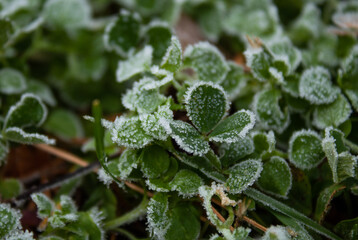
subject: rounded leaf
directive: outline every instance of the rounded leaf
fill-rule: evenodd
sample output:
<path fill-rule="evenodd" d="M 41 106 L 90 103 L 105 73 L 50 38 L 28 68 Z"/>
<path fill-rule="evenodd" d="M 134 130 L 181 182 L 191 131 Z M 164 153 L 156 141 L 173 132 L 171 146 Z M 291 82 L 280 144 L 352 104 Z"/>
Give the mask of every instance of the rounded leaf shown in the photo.
<path fill-rule="evenodd" d="M 160 65 L 161 67 L 162 68 L 172 72 L 176 72 L 180 67 L 182 63 L 182 50 L 181 45 L 178 38 L 176 36 L 172 36 L 171 39 L 171 44 L 167 49 L 165 54 Z"/>
<path fill-rule="evenodd" d="M 316 132 L 309 130 L 302 130 L 294 133 L 291 137 L 289 143 L 289 150 L 288 150 L 290 162 L 300 169 L 310 169 L 318 165 L 324 158 L 324 153 L 322 149 L 320 136 Z"/>
<path fill-rule="evenodd" d="M 141 169 L 145 177 L 150 178 L 156 178 L 158 177 L 166 171 L 167 171 L 170 165 L 170 163 L 169 156 L 165 149 L 162 148 L 156 145 L 146 147 L 142 152 L 140 156 L 141 165 Z"/>
<path fill-rule="evenodd" d="M 4 94 L 16 94 L 20 93 L 25 90 L 27 85 L 26 82 L 25 78 L 22 74 L 22 73 L 14 69 L 8 68 L 4 68 L 0 70 L 0 92 Z"/>
<path fill-rule="evenodd" d="M 198 193 L 198 188 L 203 185 L 203 182 L 201 178 L 195 173 L 189 170 L 183 169 L 176 174 L 174 178 L 170 183 L 171 190 L 180 192 L 179 193 L 179 194 L 187 197 L 192 196 Z"/>
<path fill-rule="evenodd" d="M 211 83 L 199 82 L 188 89 L 185 100 L 186 104 L 186 108 L 188 115 L 190 119 L 200 132 L 206 133 L 212 130 L 218 123 L 222 119 L 229 107 L 229 104 L 224 90 L 219 85 L 215 85 Z"/>

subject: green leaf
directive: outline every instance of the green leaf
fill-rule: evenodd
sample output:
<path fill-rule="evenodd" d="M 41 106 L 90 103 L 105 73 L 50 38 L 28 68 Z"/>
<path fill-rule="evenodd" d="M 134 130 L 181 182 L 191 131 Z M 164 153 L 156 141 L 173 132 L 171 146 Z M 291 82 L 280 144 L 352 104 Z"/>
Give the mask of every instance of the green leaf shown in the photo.
<path fill-rule="evenodd" d="M 4 179 L 0 180 L 0 195 L 2 199 L 7 200 L 15 197 L 20 194 L 23 188 L 23 187 L 22 183 L 18 180 L 14 178 L 6 178 L 8 179 Z"/>
<path fill-rule="evenodd" d="M 18 94 L 22 92 L 26 89 L 27 86 L 25 77 L 22 74 L 22 73 L 15 69 L 9 68 L 4 68 L 0 70 L 0 92 L 4 94 Z"/>
<path fill-rule="evenodd" d="M 313 115 L 313 124 L 317 127 L 321 129 L 331 126 L 337 127 L 348 119 L 352 112 L 351 106 L 350 105 L 347 99 L 341 94 L 339 94 L 335 101 L 330 104 L 326 105 L 320 105 L 315 108 Z"/>
<path fill-rule="evenodd" d="M 147 44 L 153 47 L 153 63 L 155 64 L 159 64 L 162 60 L 168 48 L 171 44 L 172 32 L 170 27 L 166 22 L 162 22 L 157 20 L 154 20 L 148 24 L 143 30 L 143 34 L 146 39 L 146 44 Z"/>
<path fill-rule="evenodd" d="M 309 234 L 303 225 L 297 222 L 293 219 L 285 215 L 275 212 L 272 211 L 272 214 L 277 218 L 284 224 L 288 226 L 288 230 L 290 230 L 294 232 L 294 238 L 292 239 L 299 240 L 313 240 L 312 236 L 309 235 Z"/>
<path fill-rule="evenodd" d="M 12 21 L 8 19 L 0 19 L 0 27 L 1 31 L 0 36 L 0 43 L 1 49 L 3 49 L 5 45 L 11 38 L 14 32 L 14 27 Z"/>
<path fill-rule="evenodd" d="M 212 130 L 218 123 L 222 119 L 229 107 L 229 104 L 225 92 L 219 85 L 215 85 L 211 83 L 200 82 L 195 84 L 187 90 L 185 98 L 186 107 L 187 113 L 190 119 L 200 132 L 206 133 Z"/>
<path fill-rule="evenodd" d="M 219 83 L 223 81 L 226 75 L 229 70 L 229 68 L 223 56 L 216 47 L 206 42 L 201 42 L 187 47 L 184 53 L 184 65 L 193 68 L 197 75 L 199 80 L 207 82 Z"/>
<path fill-rule="evenodd" d="M 44 83 L 39 81 L 31 80 L 32 81 L 28 81 L 27 86 L 26 92 L 31 93 L 39 97 L 42 101 L 51 106 L 55 106 L 57 103 L 57 101 L 55 97 L 51 91 L 50 87 L 48 86 Z"/>
<path fill-rule="evenodd" d="M 292 184 L 292 176 L 290 168 L 287 163 L 284 159 L 280 157 L 274 156 L 268 161 L 264 163 L 262 171 L 258 180 L 258 186 L 265 191 L 274 195 L 286 198 L 291 188 Z"/>
<path fill-rule="evenodd" d="M 105 30 L 104 37 L 104 43 L 107 50 L 113 50 L 117 53 L 121 55 L 126 56 L 130 51 L 136 47 L 139 42 L 139 36 L 141 24 L 141 20 L 139 15 L 135 13 L 131 13 L 123 9 L 122 8 L 117 18 L 112 22 L 108 24 Z"/>
<path fill-rule="evenodd" d="M 234 100 L 241 93 L 242 89 L 246 86 L 248 78 L 245 74 L 244 70 L 242 66 L 235 63 L 236 62 L 228 61 L 229 70 L 226 76 L 222 82 L 220 83 L 223 88 L 226 92 L 230 100 Z"/>
<path fill-rule="evenodd" d="M 113 142 L 117 143 L 119 146 L 123 146 L 131 148 L 142 148 L 150 143 L 154 139 L 145 132 L 141 126 L 141 122 L 139 117 L 132 117 L 130 118 L 122 116 L 115 119 L 114 126 L 111 131 L 112 138 Z"/>
<path fill-rule="evenodd" d="M 340 238 L 322 226 L 316 222 L 305 216 L 301 213 L 276 200 L 262 193 L 257 190 L 252 188 L 248 188 L 244 193 L 245 194 L 256 201 L 261 203 L 267 207 L 271 209 L 279 212 L 294 219 L 298 222 L 308 227 L 314 231 L 319 233 L 331 239 L 337 240 L 341 239 Z"/>
<path fill-rule="evenodd" d="M 343 152 L 338 155 L 337 171 L 337 175 L 338 181 L 336 182 L 340 182 L 349 177 L 355 177 L 356 175 L 357 162 L 358 158 L 357 156 L 354 156 L 348 152 Z"/>
<path fill-rule="evenodd" d="M 182 195 L 185 197 L 190 197 L 196 195 L 198 192 L 198 188 L 203 185 L 203 180 L 195 173 L 189 170 L 183 169 L 176 174 L 174 178 L 169 184 L 169 187 L 170 185 L 172 191 L 178 191 L 180 195 Z"/>
<path fill-rule="evenodd" d="M 228 117 L 219 123 L 209 135 L 209 139 L 212 141 L 230 143 L 235 142 L 245 137 L 250 130 L 254 127 L 255 121 L 255 115 L 251 111 L 245 110 L 241 110 Z"/>
<path fill-rule="evenodd" d="M 175 120 L 171 122 L 170 122 L 168 128 L 167 126 L 167 130 L 171 137 L 174 139 L 181 149 L 185 150 L 186 152 L 201 156 L 205 154 L 209 151 L 210 147 L 208 142 L 205 140 L 203 138 L 195 128 L 189 124 L 185 122 L 179 120 Z"/>
<path fill-rule="evenodd" d="M 276 89 L 272 89 L 270 90 L 264 90 L 256 94 L 253 103 L 253 109 L 258 120 L 260 125 L 262 125 L 265 129 L 270 130 L 270 129 L 274 130 L 279 133 L 281 133 L 288 127 L 290 120 L 290 116 L 286 107 L 283 112 L 279 104 L 279 100 L 281 99 L 281 93 Z"/>
<path fill-rule="evenodd" d="M 62 138 L 63 139 L 68 140 L 76 138 L 83 138 L 84 136 L 84 130 L 81 122 L 77 115 L 76 116 L 73 112 L 63 109 L 56 109 L 51 112 L 50 113 L 43 127 L 46 131 L 51 133 L 58 137 Z"/>
<path fill-rule="evenodd" d="M 269 131 L 268 133 L 262 132 L 254 132 L 251 134 L 254 145 L 254 152 L 259 156 L 261 156 L 266 153 L 269 153 L 275 150 L 276 140 L 273 131 Z"/>
<path fill-rule="evenodd" d="M 8 145 L 4 143 L 1 140 L 0 143 L 0 166 L 5 163 L 8 152 L 9 154 L 9 149 Z"/>
<path fill-rule="evenodd" d="M 325 216 L 329 210 L 331 201 L 332 201 L 334 197 L 336 197 L 342 193 L 342 192 L 345 188 L 345 186 L 341 184 L 335 184 L 328 187 L 321 191 L 317 200 L 316 207 L 314 215 L 314 217 L 318 222 L 322 223 L 322 220 L 323 222 Z"/>
<path fill-rule="evenodd" d="M 44 6 L 42 14 L 46 22 L 51 26 L 57 28 L 62 28 L 70 31 L 89 26 L 91 19 L 91 8 L 87 0 L 48 0 Z"/>
<path fill-rule="evenodd" d="M 153 84 L 155 81 L 150 78 L 142 78 L 139 82 L 135 82 L 133 88 L 127 91 L 127 92 L 122 98 L 122 102 L 125 107 L 133 111 L 137 111 L 139 113 L 151 113 L 155 111 L 158 107 L 160 105 L 164 102 L 166 98 L 161 94 L 160 94 L 158 89 L 145 89 L 149 84 Z"/>
<path fill-rule="evenodd" d="M 341 221 L 334 227 L 334 231 L 341 235 L 342 236 L 347 240 L 353 240 L 358 238 L 358 218 L 352 218 L 354 219 L 349 219 Z"/>
<path fill-rule="evenodd" d="M 252 139 L 249 137 L 245 137 L 240 139 L 236 142 L 230 143 L 224 143 L 219 146 L 219 148 L 220 160 L 223 166 L 224 167 L 228 167 L 233 164 L 252 153 L 254 150 L 254 145 Z"/>
<path fill-rule="evenodd" d="M 38 216 L 42 219 L 46 218 L 52 215 L 52 213 L 55 209 L 55 207 L 54 202 L 47 197 L 47 196 L 42 193 L 35 193 L 31 195 L 32 200 L 36 203 L 37 207 L 37 212 Z"/>
<path fill-rule="evenodd" d="M 128 80 L 132 77 L 138 74 L 149 70 L 151 66 L 152 62 L 153 47 L 149 46 L 145 46 L 143 49 L 136 53 L 129 56 L 127 60 L 119 61 L 116 73 L 116 78 L 118 82 L 122 82 Z"/>
<path fill-rule="evenodd" d="M 246 58 L 247 64 L 247 66 L 251 68 L 251 71 L 254 77 L 258 80 L 262 82 L 268 81 L 272 77 L 270 72 L 270 68 L 273 60 L 271 56 L 264 51 L 263 48 L 249 48 L 251 49 L 247 49 L 244 53 Z"/>
<path fill-rule="evenodd" d="M 287 93 L 288 93 L 293 97 L 298 98 L 299 96 L 299 75 L 295 74 L 294 75 L 290 75 L 285 77 L 284 82 L 282 85 L 282 90 Z"/>
<path fill-rule="evenodd" d="M 226 182 L 226 185 L 231 193 L 236 194 L 243 192 L 246 188 L 254 184 L 254 183 L 259 177 L 262 170 L 262 164 L 260 161 L 256 160 L 246 160 L 235 165 L 229 169 L 228 170 L 229 176 Z"/>
<path fill-rule="evenodd" d="M 292 239 L 291 236 L 285 227 L 281 226 L 277 225 L 279 226 L 272 226 L 268 228 L 265 232 L 264 236 L 260 239 L 263 240 L 285 240 Z"/>
<path fill-rule="evenodd" d="M 134 149 L 126 149 L 117 160 L 114 160 L 108 163 L 108 168 L 111 173 L 122 180 L 126 180 L 129 176 L 132 171 L 137 168 L 138 163 L 139 159 L 139 151 Z"/>
<path fill-rule="evenodd" d="M 310 103 L 318 105 L 331 103 L 337 98 L 340 91 L 338 87 L 332 86 L 330 74 L 328 70 L 322 67 L 313 67 L 304 71 L 300 79 L 299 84 L 299 92 L 301 97 L 309 101 Z"/>
<path fill-rule="evenodd" d="M 156 145 L 152 145 L 154 146 L 149 146 L 143 149 L 143 150 L 140 156 L 141 165 L 141 169 L 145 177 L 150 178 L 157 178 L 167 171 L 170 165 L 169 155 L 168 154 L 165 149 L 162 148 Z"/>
<path fill-rule="evenodd" d="M 10 108 L 5 118 L 4 124 L 4 128 L 15 127 L 20 127 L 20 128 L 32 126 L 39 126 L 43 123 L 46 118 L 47 114 L 47 110 L 45 106 L 40 99 L 36 96 L 32 94 L 23 94 L 19 102 L 18 102 Z"/>
<path fill-rule="evenodd" d="M 26 144 L 34 144 L 43 143 L 52 145 L 56 143 L 54 139 L 50 139 L 46 136 L 41 134 L 35 133 L 28 133 L 17 127 L 11 127 L 6 129 L 3 133 L 4 138 L 8 139 L 7 140 L 19 143 Z"/>
<path fill-rule="evenodd" d="M 182 63 L 182 50 L 181 45 L 177 37 L 172 35 L 171 39 L 171 43 L 169 47 L 167 49 L 161 62 L 160 67 L 174 73 L 175 72 L 181 67 Z"/>
<path fill-rule="evenodd" d="M 309 130 L 302 130 L 294 133 L 291 137 L 289 143 L 289 150 L 288 150 L 290 162 L 300 169 L 310 169 L 315 167 L 322 161 L 324 157 L 324 153 L 322 149 L 320 136 L 316 132 Z"/>
<path fill-rule="evenodd" d="M 170 227 L 169 212 L 168 196 L 166 194 L 162 193 L 157 193 L 150 199 L 147 210 L 147 219 L 149 230 L 149 231 L 153 237 L 154 236 L 158 239 L 163 239 L 166 234 L 169 227 Z"/>
<path fill-rule="evenodd" d="M 0 203 L 0 238 L 5 239 L 5 237 L 11 234 L 11 232 L 16 231 L 16 230 L 21 228 L 20 217 L 21 219 L 21 214 L 19 210 L 12 209 L 9 204 Z"/>
<path fill-rule="evenodd" d="M 173 112 L 174 111 L 170 110 L 170 104 L 168 100 L 167 104 L 159 106 L 157 111 L 152 114 L 141 114 L 140 117 L 142 127 L 146 133 L 156 139 L 162 140 L 166 140 L 169 136 L 165 130 L 165 126 L 169 124 L 169 122 L 173 120 Z"/>

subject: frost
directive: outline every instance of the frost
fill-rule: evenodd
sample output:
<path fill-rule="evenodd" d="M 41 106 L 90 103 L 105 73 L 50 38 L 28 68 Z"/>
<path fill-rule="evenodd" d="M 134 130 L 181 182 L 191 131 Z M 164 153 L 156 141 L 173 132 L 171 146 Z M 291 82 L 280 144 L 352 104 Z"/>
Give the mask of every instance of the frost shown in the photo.
<path fill-rule="evenodd" d="M 252 139 L 254 143 L 255 152 L 261 155 L 272 152 L 274 150 L 275 150 L 276 141 L 275 136 L 273 131 L 270 131 L 267 133 L 256 131 L 251 134 Z"/>
<path fill-rule="evenodd" d="M 19 231 L 11 232 L 9 236 L 6 237 L 6 240 L 34 240 L 35 238 L 33 237 L 33 233 L 28 231 L 27 229 L 26 231 L 22 232 L 24 231 Z"/>
<path fill-rule="evenodd" d="M 314 5 L 316 4 L 311 3 L 307 3 L 303 8 L 300 15 L 297 19 L 293 24 L 291 31 L 291 35 L 294 40 L 295 41 L 299 42 L 307 40 L 312 37 L 318 37 L 321 32 L 321 19 L 320 21 L 321 11 Z"/>
<path fill-rule="evenodd" d="M 269 72 L 274 79 L 279 83 L 283 84 L 284 82 L 284 77 L 282 73 L 283 72 L 281 72 L 277 69 L 273 67 L 270 67 L 269 70 Z"/>
<path fill-rule="evenodd" d="M 313 124 L 317 127 L 321 129 L 324 129 L 325 127 L 332 126 L 337 127 L 348 119 L 352 112 L 352 110 L 348 101 L 342 94 L 339 94 L 336 100 L 330 104 L 328 105 L 320 105 L 315 108 L 313 115 Z"/>
<path fill-rule="evenodd" d="M 8 145 L 5 144 L 0 141 L 0 167 L 3 163 L 4 165 L 4 163 L 6 159 L 6 157 L 9 151 L 9 149 Z"/>
<path fill-rule="evenodd" d="M 171 44 L 168 49 L 167 49 L 165 54 L 160 65 L 160 67 L 172 72 L 176 72 L 181 66 L 182 62 L 182 50 L 181 45 L 177 37 L 176 36 L 172 36 L 171 39 Z"/>
<path fill-rule="evenodd" d="M 45 195 L 42 193 L 35 193 L 31 195 L 32 200 L 36 203 L 37 207 L 38 211 L 37 209 L 38 216 L 42 219 L 49 217 L 52 213 L 54 211 L 55 207 L 54 203 Z"/>
<path fill-rule="evenodd" d="M 127 149 L 121 154 L 121 155 L 118 160 L 118 163 L 117 161 L 115 162 L 117 165 L 119 173 L 119 178 L 123 179 L 127 179 L 132 171 L 137 168 L 138 164 L 138 158 L 139 158 L 137 150 Z"/>
<path fill-rule="evenodd" d="M 244 53 L 244 54 L 246 58 L 246 63 L 251 69 L 251 71 L 254 77 L 258 80 L 262 82 L 264 82 L 270 79 L 271 75 L 269 71 L 269 69 L 272 64 L 272 59 L 267 53 L 266 54 L 262 48 L 248 48 Z"/>
<path fill-rule="evenodd" d="M 100 168 L 97 173 L 98 174 L 98 178 L 103 184 L 107 186 L 107 189 L 111 183 L 112 183 L 113 179 L 103 168 Z"/>
<path fill-rule="evenodd" d="M 105 119 L 101 119 L 101 124 L 104 128 L 108 129 L 112 129 L 114 127 L 114 123 Z M 85 115 L 84 114 L 83 119 L 87 120 L 91 122 L 94 122 L 94 118 L 91 116 Z"/>
<path fill-rule="evenodd" d="M 169 192 L 171 190 L 169 186 L 169 183 L 165 182 L 160 178 L 158 179 L 147 179 L 145 182 L 149 189 L 153 191 L 160 192 Z"/>
<path fill-rule="evenodd" d="M 180 195 L 182 195 L 185 197 L 191 197 L 197 194 L 198 192 L 198 188 L 203 185 L 203 180 L 195 173 L 189 170 L 184 169 L 184 170 L 179 171 L 175 176 L 173 180 L 169 183 L 169 187 L 170 186 L 172 191 L 178 191 Z"/>
<path fill-rule="evenodd" d="M 251 138 L 249 137 L 245 137 L 240 139 L 236 142 L 230 143 L 225 143 L 221 144 L 219 148 L 220 160 L 223 166 L 226 167 L 230 166 L 230 165 L 235 163 L 241 159 L 254 152 L 254 144 Z"/>
<path fill-rule="evenodd" d="M 167 133 L 173 138 L 180 147 L 181 148 L 189 153 L 193 153 L 192 154 L 201 156 L 205 154 L 209 151 L 210 147 L 208 142 L 203 139 L 203 138 L 197 131 L 194 127 L 187 123 L 179 120 L 175 120 L 171 122 L 170 122 L 166 128 Z"/>
<path fill-rule="evenodd" d="M 23 92 L 26 88 L 27 87 L 26 80 L 22 73 L 14 69 L 10 68 L 4 68 L 0 70 L 0 92 L 4 94 L 17 94 Z"/>
<path fill-rule="evenodd" d="M 278 102 L 281 98 L 281 92 L 275 89 L 271 89 L 269 90 L 264 90 L 260 92 L 255 95 L 252 105 L 253 105 L 253 110 L 259 122 L 264 128 L 268 130 L 272 129 L 281 134 L 288 126 L 290 122 L 290 116 L 286 107 L 283 112 Z"/>
<path fill-rule="evenodd" d="M 170 163 L 169 156 L 166 150 L 163 148 L 156 145 L 151 145 L 142 150 L 140 157 L 141 169 L 143 173 L 144 177 L 151 178 L 157 178 L 161 176 L 169 169 Z"/>
<path fill-rule="evenodd" d="M 145 146 L 150 143 L 153 139 L 142 129 L 141 124 L 139 117 L 133 117 L 129 118 L 122 116 L 115 119 L 114 126 L 111 130 L 112 140 L 120 146 L 123 146 L 131 148 L 141 148 Z"/>
<path fill-rule="evenodd" d="M 152 63 L 152 59 L 153 49 L 151 46 L 145 46 L 143 49 L 135 54 L 129 56 L 128 60 L 119 61 L 118 66 L 116 73 L 116 76 L 117 82 L 121 82 L 125 81 L 138 74 L 149 70 Z"/>
<path fill-rule="evenodd" d="M 199 131 L 204 132 L 208 132 L 214 128 L 217 124 L 223 117 L 229 108 L 229 103 L 225 92 L 221 86 L 212 83 L 202 82 L 198 82 L 192 86 L 188 89 L 185 95 L 185 105 L 189 118 L 198 129 Z"/>
<path fill-rule="evenodd" d="M 229 71 L 224 79 L 221 83 L 222 88 L 223 87 L 227 94 L 229 99 L 233 100 L 240 95 L 241 92 L 247 84 L 248 77 L 245 75 L 243 67 L 231 61 L 228 61 Z"/>
<path fill-rule="evenodd" d="M 219 123 L 209 135 L 211 141 L 231 143 L 236 142 L 240 139 L 245 137 L 248 133 L 255 125 L 255 115 L 251 111 L 245 110 L 241 110 L 228 117 Z"/>
<path fill-rule="evenodd" d="M 149 83 L 149 82 L 143 86 L 143 89 L 148 90 L 159 88 L 163 86 L 172 81 L 173 81 L 174 78 L 173 73 L 163 69 L 160 69 L 159 67 L 155 65 L 150 70 L 151 74 L 152 74 L 158 78 L 159 80 L 154 81 L 154 80 Z"/>
<path fill-rule="evenodd" d="M 279 197 L 287 198 L 287 196 L 292 186 L 292 176 L 290 168 L 286 161 L 280 157 L 274 156 L 263 165 L 263 169 L 260 176 L 258 180 L 258 186 L 265 191 Z"/>
<path fill-rule="evenodd" d="M 104 213 L 101 211 L 96 207 L 92 208 L 91 208 L 89 212 L 89 216 L 90 216 L 92 220 L 99 230 L 101 235 L 101 240 L 104 240 L 105 237 L 105 233 L 102 227 L 103 223 L 104 218 L 105 220 Z"/>
<path fill-rule="evenodd" d="M 300 130 L 302 131 L 297 131 L 293 133 L 290 139 L 289 144 L 289 148 L 288 153 L 290 162 L 297 167 L 301 169 L 310 169 L 316 167 L 320 163 L 321 163 L 324 158 L 324 153 L 321 146 L 321 137 L 315 132 L 311 130 Z"/>
<path fill-rule="evenodd" d="M 301 97 L 309 101 L 313 104 L 319 105 L 331 103 L 337 98 L 340 91 L 338 87 L 332 86 L 330 72 L 329 74 L 328 70 L 322 67 L 312 67 L 304 71 L 300 79 L 299 84 L 299 92 Z"/>
<path fill-rule="evenodd" d="M 226 76 L 229 69 L 224 57 L 219 51 L 216 47 L 207 42 L 200 42 L 198 43 L 187 47 L 184 53 L 184 62 L 185 66 L 189 66 L 189 67 L 193 68 L 198 76 L 199 80 L 207 82 L 219 83 L 223 81 Z"/>
<path fill-rule="evenodd" d="M 118 17 L 112 22 L 107 25 L 105 32 L 103 36 L 104 44 L 107 50 L 113 50 L 119 54 L 125 56 L 134 49 L 139 40 L 139 35 L 141 19 L 138 13 L 131 13 L 124 9 L 121 9 Z"/>
<path fill-rule="evenodd" d="M 260 239 L 263 240 L 287 240 L 291 239 L 291 237 L 289 233 L 285 227 L 283 226 L 273 226 L 269 227 L 265 233 L 265 235 Z"/>
<path fill-rule="evenodd" d="M 1 2 L 1 6 L 0 17 L 3 18 L 9 16 L 24 8 L 28 7 L 29 3 L 27 0 L 4 0 Z"/>
<path fill-rule="evenodd" d="M 11 127 L 4 130 L 4 137 L 8 140 L 24 144 L 32 144 L 43 143 L 51 145 L 54 145 L 56 141 L 53 139 L 49 139 L 47 136 L 36 133 L 27 133 L 22 130 L 22 129 L 15 127 Z"/>
<path fill-rule="evenodd" d="M 0 238 L 2 238 L 3 239 L 14 231 L 21 229 L 20 218 L 21 218 L 21 214 L 19 210 L 14 210 L 16 209 L 11 208 L 9 204 L 0 203 Z"/>
<path fill-rule="evenodd" d="M 122 100 L 123 105 L 128 109 L 133 111 L 137 111 L 139 113 L 150 113 L 155 111 L 159 105 L 160 105 L 166 100 L 165 96 L 159 93 L 158 89 L 152 89 L 151 86 L 149 91 L 145 88 L 151 85 L 156 83 L 154 79 L 145 77 L 138 82 L 135 82 L 133 88 L 127 91 L 125 95 L 123 95 Z"/>
<path fill-rule="evenodd" d="M 250 159 L 243 162 L 241 162 L 233 166 L 228 170 L 229 176 L 226 182 L 226 185 L 231 193 L 236 194 L 243 192 L 246 188 L 252 185 L 258 178 L 263 168 L 261 162 L 257 160 L 254 160 Z"/>
<path fill-rule="evenodd" d="M 21 128 L 31 126 L 40 126 L 45 120 L 47 116 L 47 109 L 39 97 L 30 93 L 22 94 L 20 101 L 19 101 L 9 109 L 4 121 L 4 128 L 16 126 Z"/>
<path fill-rule="evenodd" d="M 149 231 L 150 231 L 153 237 L 154 235 L 156 239 L 165 239 L 165 235 L 171 224 L 169 220 L 168 214 L 169 210 L 168 198 L 166 195 L 159 193 L 154 196 L 150 201 L 147 210 L 147 219 Z"/>

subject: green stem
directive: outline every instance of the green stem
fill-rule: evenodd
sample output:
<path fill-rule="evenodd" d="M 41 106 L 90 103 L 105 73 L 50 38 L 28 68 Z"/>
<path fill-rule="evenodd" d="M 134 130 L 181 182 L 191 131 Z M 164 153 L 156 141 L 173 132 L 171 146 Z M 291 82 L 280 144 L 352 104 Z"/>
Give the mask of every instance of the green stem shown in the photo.
<path fill-rule="evenodd" d="M 134 235 L 126 230 L 121 228 L 117 228 L 116 230 L 115 228 L 115 231 L 123 235 L 129 239 L 130 240 L 138 240 Z"/>
<path fill-rule="evenodd" d="M 115 219 L 111 220 L 106 223 L 105 222 L 104 229 L 107 230 L 112 230 L 117 228 L 125 224 L 130 223 L 145 215 L 147 211 L 148 199 L 145 195 L 142 201 L 139 206 L 127 213 Z"/>
<path fill-rule="evenodd" d="M 350 148 L 353 153 L 358 154 L 358 145 L 350 141 L 351 140 L 344 139 L 344 143 Z"/>

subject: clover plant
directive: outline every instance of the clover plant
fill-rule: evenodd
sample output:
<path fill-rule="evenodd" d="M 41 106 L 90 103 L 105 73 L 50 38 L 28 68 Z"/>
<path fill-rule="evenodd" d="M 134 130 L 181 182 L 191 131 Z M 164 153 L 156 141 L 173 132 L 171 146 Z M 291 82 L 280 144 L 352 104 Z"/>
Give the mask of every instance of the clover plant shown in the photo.
<path fill-rule="evenodd" d="M 354 1 L 288 0 L 213 1 L 207 0 L 186 1 L 172 0 L 131 1 L 127 0 L 1 0 L 0 8 L 0 166 L 5 169 L 14 159 L 13 152 L 21 150 L 22 145 L 34 145 L 32 151 L 45 151 L 83 166 L 36 187 L 3 171 L 0 186 L 0 239 L 120 239 L 124 236 L 129 239 L 241 239 L 358 239 L 356 200 L 358 193 L 358 127 L 357 122 L 358 100 L 358 3 Z M 25 226 L 25 211 L 36 211 L 23 205 L 31 201 L 35 203 L 38 225 Z"/>

